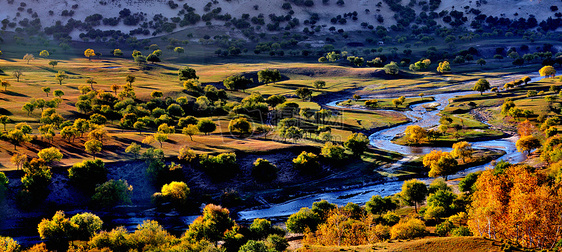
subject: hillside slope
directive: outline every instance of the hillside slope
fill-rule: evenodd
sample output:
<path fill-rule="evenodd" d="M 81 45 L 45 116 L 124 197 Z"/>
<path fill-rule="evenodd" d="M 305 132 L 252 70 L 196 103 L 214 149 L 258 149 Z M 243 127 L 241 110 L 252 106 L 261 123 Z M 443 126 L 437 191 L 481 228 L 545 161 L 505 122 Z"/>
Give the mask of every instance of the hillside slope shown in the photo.
<path fill-rule="evenodd" d="M 310 0 L 293 0 L 289 1 L 283 0 L 262 1 L 258 0 L 224 0 L 211 2 L 188 0 L 175 1 L 155 0 L 104 0 L 100 1 L 80 0 L 54 0 L 48 1 L 2 0 L 0 11 L 0 20 L 3 20 L 3 30 L 13 31 L 30 25 L 34 19 L 38 18 L 43 28 L 52 26 L 59 22 L 64 25 L 71 19 L 83 21 L 89 16 L 95 14 L 99 14 L 104 18 L 89 23 L 90 28 L 105 30 L 119 30 L 126 34 L 133 30 L 141 28 L 150 30 L 150 34 L 135 34 L 140 38 L 155 36 L 154 32 L 159 27 L 152 27 L 151 22 L 157 23 L 158 15 L 170 19 L 174 17 L 181 18 L 190 9 L 184 10 L 184 3 L 193 8 L 193 12 L 203 17 L 214 10 L 220 15 L 229 14 L 231 18 L 242 19 L 242 14 L 249 14 L 248 21 L 252 17 L 257 17 L 261 14 L 264 20 L 263 24 L 252 23 L 257 32 L 267 31 L 266 25 L 272 23 L 270 15 L 283 16 L 289 15 L 293 11 L 291 19 L 297 18 L 300 22 L 292 28 L 296 31 L 301 31 L 306 27 L 312 29 L 320 26 L 319 33 L 329 33 L 328 27 L 333 27 L 347 31 L 367 29 L 364 24 L 389 27 L 396 24 L 395 16 L 396 12 L 392 11 L 388 4 L 381 0 Z M 488 16 L 504 17 L 512 19 L 527 18 L 533 15 L 539 22 L 554 15 L 551 6 L 561 5 L 560 1 L 548 0 L 493 0 L 483 1 L 461 0 L 443 0 L 434 11 L 439 14 L 442 10 L 451 11 L 455 10 L 464 12 L 467 21 L 463 24 L 468 27 L 471 22 L 477 16 L 469 11 L 475 9 Z M 190 26 L 201 27 L 225 26 L 224 17 L 201 21 L 182 27 L 179 22 L 169 22 L 178 24 L 174 32 Z M 411 6 L 418 16 L 422 12 L 429 13 L 428 1 L 404 0 L 400 4 Z M 137 24 L 124 25 L 124 15 L 119 13 L 125 8 L 129 9 L 132 15 L 138 14 Z M 89 29 L 84 27 L 79 30 L 74 30 L 71 34 L 72 39 L 79 39 L 79 34 Z M 332 23 L 331 19 L 340 15 L 347 21 Z M 313 13 L 319 14 L 316 22 L 304 22 L 310 20 Z M 441 18 L 436 18 L 437 24 L 448 26 Z M 281 31 L 285 30 L 286 22 L 280 22 Z M 291 3 L 291 9 L 287 5 L 282 9 L 283 3 Z"/>

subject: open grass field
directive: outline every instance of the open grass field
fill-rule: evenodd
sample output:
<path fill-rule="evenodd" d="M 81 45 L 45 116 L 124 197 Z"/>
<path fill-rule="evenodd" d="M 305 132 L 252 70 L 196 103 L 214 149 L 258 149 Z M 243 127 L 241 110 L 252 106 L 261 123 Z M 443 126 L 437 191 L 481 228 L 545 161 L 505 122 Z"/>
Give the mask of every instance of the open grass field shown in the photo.
<path fill-rule="evenodd" d="M 397 241 L 373 244 L 373 245 L 343 247 L 331 246 L 317 246 L 315 245 L 305 246 L 298 250 L 299 251 L 327 252 L 348 251 L 373 251 L 396 252 L 410 251 L 415 252 L 420 251 L 453 252 L 476 251 L 474 252 L 502 251 L 501 244 L 500 242 L 476 237 L 436 237 L 432 238 L 428 238 L 405 241 Z"/>

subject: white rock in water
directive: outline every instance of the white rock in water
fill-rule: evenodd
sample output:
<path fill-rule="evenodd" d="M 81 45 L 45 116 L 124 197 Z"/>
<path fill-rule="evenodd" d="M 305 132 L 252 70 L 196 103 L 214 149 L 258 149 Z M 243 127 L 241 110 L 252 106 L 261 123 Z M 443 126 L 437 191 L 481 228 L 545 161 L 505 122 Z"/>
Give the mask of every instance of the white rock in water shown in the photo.
<path fill-rule="evenodd" d="M 430 103 L 423 105 L 423 108 L 428 109 L 434 109 L 442 104 L 438 103 L 439 102 L 433 102 L 431 103 Z"/>

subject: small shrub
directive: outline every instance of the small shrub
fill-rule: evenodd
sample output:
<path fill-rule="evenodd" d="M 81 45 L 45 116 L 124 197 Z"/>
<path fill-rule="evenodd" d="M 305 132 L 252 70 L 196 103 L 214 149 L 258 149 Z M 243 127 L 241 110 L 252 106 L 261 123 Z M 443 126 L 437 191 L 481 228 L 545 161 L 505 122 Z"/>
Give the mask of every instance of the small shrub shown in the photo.
<path fill-rule="evenodd" d="M 402 220 L 391 228 L 391 239 L 410 239 L 423 236 L 427 233 L 426 228 L 424 222 L 418 219 L 414 218 L 410 218 L 405 220 Z"/>

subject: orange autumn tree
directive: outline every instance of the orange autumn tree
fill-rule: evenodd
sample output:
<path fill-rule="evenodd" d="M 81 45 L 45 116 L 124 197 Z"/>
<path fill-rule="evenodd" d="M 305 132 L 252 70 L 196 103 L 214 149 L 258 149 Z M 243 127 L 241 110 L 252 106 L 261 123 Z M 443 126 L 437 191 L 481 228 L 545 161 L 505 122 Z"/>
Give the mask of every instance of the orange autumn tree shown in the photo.
<path fill-rule="evenodd" d="M 559 214 L 562 210 L 562 185 L 539 173 L 535 173 L 526 165 L 513 165 L 501 161 L 495 169 L 484 171 L 479 177 L 476 183 L 476 191 L 473 196 L 473 200 L 469 214 L 468 224 L 472 232 L 476 235 L 497 240 L 504 239 L 519 243 L 526 247 L 531 247 L 541 249 L 550 249 L 562 236 L 561 230 L 562 220 Z"/>
<path fill-rule="evenodd" d="M 536 128 L 528 119 L 524 121 L 519 123 L 518 126 L 518 133 L 520 137 L 532 135 L 535 131 L 536 133 Z"/>

